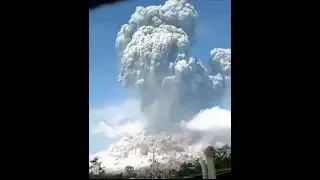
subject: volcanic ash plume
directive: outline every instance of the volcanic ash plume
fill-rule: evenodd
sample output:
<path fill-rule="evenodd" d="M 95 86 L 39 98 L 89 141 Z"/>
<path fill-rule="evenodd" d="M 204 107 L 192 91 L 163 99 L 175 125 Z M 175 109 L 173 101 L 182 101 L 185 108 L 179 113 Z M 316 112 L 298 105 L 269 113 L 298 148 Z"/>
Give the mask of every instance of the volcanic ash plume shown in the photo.
<path fill-rule="evenodd" d="M 185 1 L 175 0 L 167 0 L 164 5 L 144 7 L 137 7 L 129 22 L 121 27 L 116 40 L 116 48 L 119 59 L 120 59 L 121 71 L 119 75 L 119 80 L 123 86 L 138 94 L 141 99 L 141 110 L 148 118 L 146 130 L 150 132 L 169 131 L 175 129 L 167 129 L 170 127 L 174 128 L 173 124 L 182 120 L 188 119 L 198 113 L 201 109 L 210 108 L 219 104 L 226 87 L 226 79 L 230 78 L 231 62 L 231 50 L 218 48 L 211 51 L 212 60 L 209 63 L 209 70 L 198 60 L 190 56 L 190 49 L 195 37 L 195 33 L 196 21 L 198 14 L 192 5 Z"/>
<path fill-rule="evenodd" d="M 192 5 L 185 0 L 167 0 L 164 5 L 144 7 L 137 7 L 128 23 L 121 27 L 116 40 L 116 48 L 120 63 L 120 69 L 119 80 L 122 85 L 138 96 L 141 107 L 136 114 L 125 113 L 125 119 L 130 119 L 130 123 L 126 122 L 126 126 L 117 125 L 120 136 L 119 140 L 104 151 L 90 157 L 98 156 L 105 167 L 111 170 L 123 170 L 125 166 L 130 165 L 136 168 L 150 166 L 150 159 L 155 151 L 158 161 L 166 166 L 179 166 L 181 162 L 186 162 L 194 160 L 202 155 L 202 150 L 209 145 L 231 144 L 230 129 L 231 125 L 230 92 L 231 68 L 231 50 L 218 48 L 211 50 L 207 68 L 199 60 L 192 57 L 190 51 L 195 39 L 195 33 L 196 21 L 198 14 Z M 108 136 L 116 137 L 118 133 L 113 133 L 108 129 L 104 128 L 106 124 L 101 123 L 97 132 L 104 132 Z M 118 110 L 122 112 L 134 111 L 135 107 L 124 110 Z"/>
<path fill-rule="evenodd" d="M 211 49 L 210 56 L 211 54 L 211 58 L 209 61 L 209 65 L 211 68 L 213 72 L 217 72 L 222 74 L 225 76 L 231 76 L 231 49 L 228 49 L 216 48 L 212 50 Z"/>

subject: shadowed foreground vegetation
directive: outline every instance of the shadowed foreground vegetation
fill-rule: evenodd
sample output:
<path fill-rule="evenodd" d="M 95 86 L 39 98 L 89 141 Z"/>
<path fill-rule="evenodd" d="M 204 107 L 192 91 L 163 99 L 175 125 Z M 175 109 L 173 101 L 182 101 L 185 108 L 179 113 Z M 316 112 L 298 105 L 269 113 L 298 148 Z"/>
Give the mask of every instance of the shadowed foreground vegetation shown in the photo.
<path fill-rule="evenodd" d="M 138 169 L 136 172 L 133 166 L 127 166 L 124 168 L 124 172 L 116 174 L 107 174 L 101 166 L 101 162 L 98 162 L 98 158 L 96 158 L 90 162 L 93 164 L 89 168 L 89 179 L 127 179 L 131 178 L 144 179 L 148 179 L 152 178 L 153 179 L 157 178 L 166 179 L 170 178 L 183 179 L 202 179 L 202 170 L 199 159 L 196 160 L 195 163 L 182 163 L 178 169 L 171 169 L 168 171 L 155 169 L 155 173 L 150 173 L 150 168 L 145 171 L 147 173 L 140 173 Z M 227 146 L 220 148 L 216 148 L 213 156 L 217 173 L 217 179 L 231 179 L 231 147 Z"/>

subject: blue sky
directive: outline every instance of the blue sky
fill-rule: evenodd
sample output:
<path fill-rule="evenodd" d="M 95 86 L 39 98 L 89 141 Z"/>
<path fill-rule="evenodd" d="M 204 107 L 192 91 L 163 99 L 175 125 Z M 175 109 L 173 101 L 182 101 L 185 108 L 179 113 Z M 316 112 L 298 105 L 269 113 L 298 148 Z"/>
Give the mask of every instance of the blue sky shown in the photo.
<path fill-rule="evenodd" d="M 104 6 L 89 12 L 89 104 L 90 108 L 97 109 L 110 105 L 117 104 L 129 98 L 125 88 L 121 87 L 117 80 L 119 70 L 114 43 L 118 32 L 123 24 L 127 23 L 136 6 L 144 6 L 164 4 L 164 0 L 127 0 L 126 2 L 111 6 Z M 216 48 L 231 48 L 231 5 L 230 0 L 189 0 L 195 7 L 199 14 L 198 25 L 196 30 L 197 36 L 197 42 L 192 50 L 192 55 L 206 63 L 211 49 Z M 102 135 L 89 135 L 89 153 L 92 154 L 106 149 L 111 142 Z M 96 121 L 101 121 L 101 117 L 90 117 Z"/>

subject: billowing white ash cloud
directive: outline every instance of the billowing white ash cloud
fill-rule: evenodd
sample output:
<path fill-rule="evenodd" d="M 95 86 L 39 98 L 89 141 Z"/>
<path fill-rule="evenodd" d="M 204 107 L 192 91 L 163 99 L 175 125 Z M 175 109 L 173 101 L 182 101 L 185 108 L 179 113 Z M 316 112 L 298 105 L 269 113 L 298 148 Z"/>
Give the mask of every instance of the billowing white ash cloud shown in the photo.
<path fill-rule="evenodd" d="M 181 162 L 193 161 L 203 155 L 203 149 L 210 145 L 219 146 L 225 144 L 231 145 L 231 110 L 230 101 L 231 59 L 231 50 L 218 48 L 211 50 L 207 66 L 191 56 L 190 51 L 195 38 L 195 27 L 198 14 L 193 6 L 181 0 L 167 0 L 164 5 L 144 7 L 138 7 L 127 24 L 123 25 L 118 34 L 116 41 L 116 47 L 121 69 L 119 79 L 122 85 L 138 95 L 141 108 L 137 108 L 136 102 L 106 111 L 106 119 L 116 121 L 113 123 L 99 123 L 93 133 L 103 133 L 106 137 L 119 139 L 106 150 L 89 157 L 98 156 L 107 170 L 123 170 L 125 166 L 130 165 L 136 168 L 150 166 L 149 161 L 155 150 L 157 160 L 167 168 L 172 165 L 179 166 Z M 115 128 L 109 128 L 110 124 Z"/>
<path fill-rule="evenodd" d="M 137 7 L 129 22 L 121 27 L 116 40 L 116 46 L 117 52 L 120 62 L 121 71 L 119 75 L 119 80 L 123 86 L 128 88 L 137 94 L 141 99 L 141 111 L 147 115 L 148 119 L 146 130 L 150 132 L 169 131 L 175 131 L 173 124 L 192 117 L 202 109 L 210 108 L 219 104 L 227 87 L 229 77 L 231 68 L 231 49 L 215 49 L 211 51 L 211 60 L 209 63 L 209 70 L 198 60 L 190 56 L 190 49 L 195 37 L 195 33 L 196 21 L 198 14 L 193 6 L 185 1 L 179 0 L 167 0 L 164 5 L 144 7 Z"/>
<path fill-rule="evenodd" d="M 223 75 L 228 77 L 231 76 L 231 49 L 229 49 L 215 48 L 210 51 L 210 54 L 211 56 L 208 63 L 213 72 L 220 73 Z"/>
<path fill-rule="evenodd" d="M 221 73 L 225 78 L 225 87 L 223 95 L 221 97 L 222 100 L 219 105 L 222 108 L 226 109 L 231 110 L 231 61 L 231 49 L 229 49 L 215 48 L 210 51 L 210 55 L 211 55 L 208 62 L 209 68 L 212 72 Z"/>
<path fill-rule="evenodd" d="M 203 157 L 203 151 L 208 145 L 219 146 L 226 144 L 231 145 L 231 135 L 230 131 L 231 123 L 231 116 L 230 111 L 216 107 L 203 110 L 192 118 L 190 121 L 183 121 L 179 124 L 184 131 L 182 132 L 172 132 L 168 133 L 164 132 L 146 135 L 143 131 L 136 133 L 139 128 L 139 118 L 135 121 L 136 125 L 130 123 L 131 128 L 126 128 L 128 125 L 120 126 L 119 133 L 114 134 L 111 128 L 107 128 L 101 129 L 104 125 L 96 130 L 101 131 L 109 138 L 115 138 L 115 135 L 125 134 L 122 136 L 106 150 L 89 156 L 89 160 L 95 157 L 98 157 L 107 171 L 121 171 L 128 165 L 132 166 L 136 169 L 150 167 L 150 159 L 152 158 L 154 150 L 157 161 L 166 168 L 170 168 L 179 167 L 182 162 L 191 162 L 199 158 Z M 124 112 L 130 116 L 133 107 L 127 107 L 123 105 L 119 107 L 118 111 Z"/>

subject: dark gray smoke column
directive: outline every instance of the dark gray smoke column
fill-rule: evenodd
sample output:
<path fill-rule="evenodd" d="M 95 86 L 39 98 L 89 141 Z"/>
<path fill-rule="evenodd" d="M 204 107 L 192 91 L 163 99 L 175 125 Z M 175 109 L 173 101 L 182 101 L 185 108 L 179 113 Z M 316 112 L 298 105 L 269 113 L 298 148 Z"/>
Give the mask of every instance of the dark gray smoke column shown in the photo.
<path fill-rule="evenodd" d="M 196 21 L 198 14 L 192 5 L 181 0 L 168 0 L 161 6 L 137 7 L 128 24 L 123 25 L 118 34 L 116 41 L 116 47 L 121 67 L 121 71 L 119 75 L 119 80 L 123 86 L 137 93 L 141 99 L 141 110 L 147 115 L 148 119 L 147 130 L 151 132 L 168 131 L 173 130 L 173 122 L 178 122 L 183 119 L 186 119 L 203 109 L 219 104 L 220 100 L 225 88 L 225 82 L 226 70 L 218 69 L 223 66 L 212 61 L 211 66 L 212 71 L 208 71 L 201 62 L 191 57 L 189 53 L 190 47 L 194 40 Z"/>

